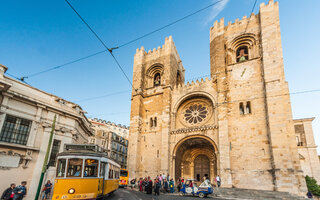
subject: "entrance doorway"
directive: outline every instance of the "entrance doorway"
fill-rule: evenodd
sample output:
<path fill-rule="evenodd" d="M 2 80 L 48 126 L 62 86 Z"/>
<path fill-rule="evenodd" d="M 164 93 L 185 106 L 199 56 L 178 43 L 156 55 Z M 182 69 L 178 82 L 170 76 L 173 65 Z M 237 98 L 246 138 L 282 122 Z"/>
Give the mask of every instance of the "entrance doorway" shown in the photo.
<path fill-rule="evenodd" d="M 202 178 L 205 176 L 209 178 L 210 176 L 210 163 L 209 158 L 205 155 L 200 155 L 196 157 L 194 161 L 194 173 L 196 177 L 195 177 L 197 181 L 202 181 Z"/>
<path fill-rule="evenodd" d="M 214 177 L 217 175 L 217 160 L 215 152 L 215 149 L 213 145 L 209 140 L 204 137 L 198 136 L 200 137 L 193 137 L 182 142 L 182 143 L 178 144 L 177 148 L 175 152 L 175 162 L 174 160 L 175 168 L 174 166 L 175 172 L 175 179 L 181 178 L 188 179 L 195 179 L 201 181 L 204 176 L 207 176 L 212 182 Z"/>

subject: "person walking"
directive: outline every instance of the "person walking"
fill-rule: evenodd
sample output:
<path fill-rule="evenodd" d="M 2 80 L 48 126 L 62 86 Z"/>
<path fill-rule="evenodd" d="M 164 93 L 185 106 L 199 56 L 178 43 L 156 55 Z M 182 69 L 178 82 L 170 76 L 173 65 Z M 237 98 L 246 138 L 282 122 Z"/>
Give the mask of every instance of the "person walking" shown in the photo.
<path fill-rule="evenodd" d="M 220 187 L 221 183 L 221 180 L 218 174 L 216 178 L 217 179 L 215 179 L 218 187 Z"/>
<path fill-rule="evenodd" d="M 43 189 L 44 193 L 42 197 L 42 200 L 47 199 L 49 198 L 52 186 L 52 184 L 49 179 L 46 184 L 45 184 Z"/>
<path fill-rule="evenodd" d="M 1 197 L 1 200 L 12 200 L 14 195 L 14 192 L 13 191 L 16 186 L 13 182 L 11 185 L 10 183 L 10 187 L 6 189 L 3 193 Z"/>
<path fill-rule="evenodd" d="M 166 178 L 166 175 L 164 174 L 162 175 L 163 183 L 163 185 Z"/>
<path fill-rule="evenodd" d="M 14 193 L 13 200 L 22 200 L 27 193 L 27 191 L 26 187 L 27 183 L 26 181 L 22 181 L 21 183 L 22 184 L 16 187 L 15 188 L 13 191 Z"/>
<path fill-rule="evenodd" d="M 133 190 L 135 187 L 136 179 L 134 177 L 130 182 L 131 186 L 131 190 Z"/>
<path fill-rule="evenodd" d="M 172 178 L 169 183 L 170 191 L 170 193 L 174 193 L 174 182 Z"/>

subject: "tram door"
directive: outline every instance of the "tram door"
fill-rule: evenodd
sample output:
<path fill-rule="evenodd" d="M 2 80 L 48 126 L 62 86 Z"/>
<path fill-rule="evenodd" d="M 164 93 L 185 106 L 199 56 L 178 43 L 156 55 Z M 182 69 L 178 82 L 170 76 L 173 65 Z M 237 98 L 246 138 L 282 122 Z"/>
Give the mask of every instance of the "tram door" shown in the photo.
<path fill-rule="evenodd" d="M 199 156 L 195 158 L 194 163 L 194 178 L 198 181 L 204 181 L 201 179 L 205 176 L 209 177 L 210 175 L 210 162 L 208 157 L 204 155 L 199 155 Z"/>
<path fill-rule="evenodd" d="M 107 165 L 107 163 L 103 162 L 101 162 L 100 167 L 100 180 L 99 178 L 101 187 L 101 193 L 105 194 L 103 193 L 105 193 L 106 184 L 105 180 L 107 179 L 106 169 Z"/>

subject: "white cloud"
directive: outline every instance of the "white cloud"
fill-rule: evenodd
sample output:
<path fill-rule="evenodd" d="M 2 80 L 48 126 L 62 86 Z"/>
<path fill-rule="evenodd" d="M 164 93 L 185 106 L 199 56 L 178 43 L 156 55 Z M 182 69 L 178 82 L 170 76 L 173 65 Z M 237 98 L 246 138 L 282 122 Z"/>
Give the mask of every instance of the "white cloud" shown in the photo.
<path fill-rule="evenodd" d="M 213 6 L 208 17 L 206 19 L 204 23 L 205 23 L 206 26 L 209 23 L 213 23 L 213 21 L 218 14 L 225 8 L 229 1 L 230 0 L 224 0 L 220 2 Z M 213 1 L 216 2 L 216 0 Z"/>

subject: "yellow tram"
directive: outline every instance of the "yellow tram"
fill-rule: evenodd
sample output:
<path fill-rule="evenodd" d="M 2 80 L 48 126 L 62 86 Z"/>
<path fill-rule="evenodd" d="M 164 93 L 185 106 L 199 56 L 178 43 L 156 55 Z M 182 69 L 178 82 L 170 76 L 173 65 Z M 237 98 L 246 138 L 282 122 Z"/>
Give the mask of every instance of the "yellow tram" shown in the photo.
<path fill-rule="evenodd" d="M 73 145 L 67 144 L 65 147 L 64 152 L 58 154 L 57 170 L 52 199 L 98 199 L 111 193 L 118 189 L 119 185 L 120 165 L 108 158 L 106 153 L 101 150 L 97 145 Z"/>
<path fill-rule="evenodd" d="M 128 170 L 124 169 L 120 169 L 120 177 L 119 186 L 122 187 L 127 187 L 127 186 L 129 183 L 129 174 Z"/>

